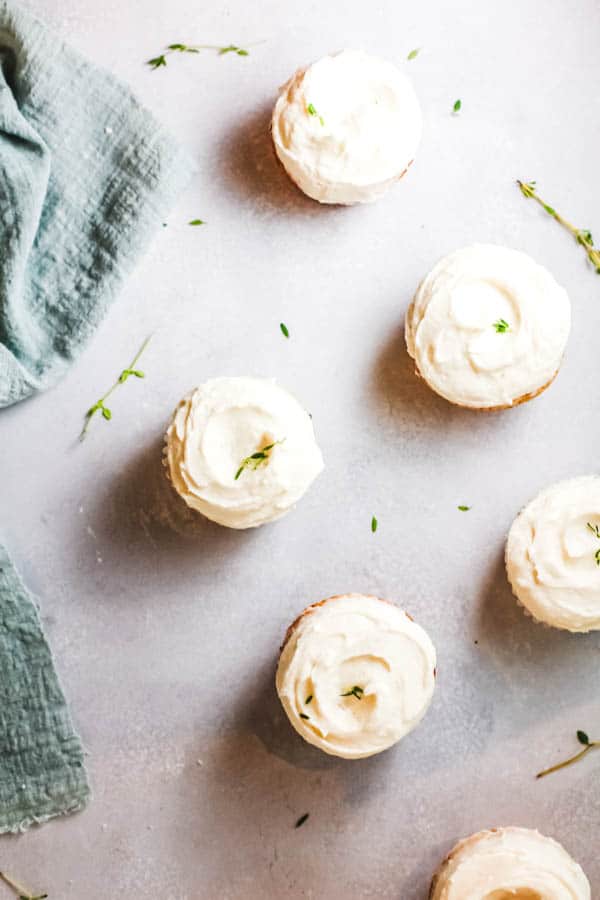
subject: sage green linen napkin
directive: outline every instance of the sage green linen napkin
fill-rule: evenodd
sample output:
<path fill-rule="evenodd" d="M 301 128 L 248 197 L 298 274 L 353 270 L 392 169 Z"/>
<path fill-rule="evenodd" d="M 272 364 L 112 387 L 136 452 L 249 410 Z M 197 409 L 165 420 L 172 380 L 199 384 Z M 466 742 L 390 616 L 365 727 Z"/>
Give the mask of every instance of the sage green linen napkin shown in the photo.
<path fill-rule="evenodd" d="M 24 831 L 32 824 L 81 809 L 89 796 L 89 787 L 83 763 L 83 751 L 80 741 L 73 728 L 63 693 L 54 668 L 51 652 L 44 636 L 35 603 L 12 564 L 4 547 L 0 544 L 0 833 Z"/>
<path fill-rule="evenodd" d="M 31 14 L 11 0 L 0 0 L 0 406 L 7 406 L 51 385 L 62 375 L 96 328 L 122 283 L 164 218 L 179 190 L 186 184 L 194 168 L 190 158 L 119 80 L 85 60 Z"/>

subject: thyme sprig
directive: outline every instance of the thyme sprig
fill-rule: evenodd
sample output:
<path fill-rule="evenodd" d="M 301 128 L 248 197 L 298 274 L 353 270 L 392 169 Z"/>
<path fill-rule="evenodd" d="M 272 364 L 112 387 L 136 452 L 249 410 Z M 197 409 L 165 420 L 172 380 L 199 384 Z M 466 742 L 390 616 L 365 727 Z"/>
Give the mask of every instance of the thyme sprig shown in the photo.
<path fill-rule="evenodd" d="M 587 527 L 594 535 L 594 536 L 600 540 L 600 526 L 596 525 L 592 525 L 589 521 Z M 600 567 L 600 548 L 595 551 L 594 557 L 597 565 Z"/>
<path fill-rule="evenodd" d="M 0 872 L 0 879 L 18 895 L 18 900 L 45 900 L 48 896 L 48 894 L 34 895 L 30 893 L 13 879 L 3 872 Z"/>
<path fill-rule="evenodd" d="M 233 44 L 225 46 L 176 43 L 171 43 L 165 48 L 162 53 L 146 61 L 146 64 L 153 70 L 167 66 L 167 56 L 176 53 L 188 53 L 197 54 L 204 50 L 215 50 L 221 56 L 231 53 L 240 56 L 249 56 L 249 50 Z"/>
<path fill-rule="evenodd" d="M 145 340 L 137 353 L 128 367 L 122 370 L 116 381 L 102 397 L 91 407 L 87 411 L 85 415 L 85 422 L 79 437 L 81 441 L 85 438 L 92 419 L 96 413 L 100 412 L 103 418 L 108 421 L 112 419 L 112 410 L 106 405 L 106 401 L 114 392 L 117 388 L 126 382 L 129 377 L 144 378 L 146 374 L 136 367 L 139 360 L 151 339 L 149 335 Z"/>
<path fill-rule="evenodd" d="M 309 103 L 306 108 L 307 113 L 312 117 L 317 117 L 322 127 L 325 123 L 324 118 L 319 114 L 315 107 L 313 103 Z"/>
<path fill-rule="evenodd" d="M 362 700 L 364 693 L 364 688 L 355 685 L 350 689 L 346 692 L 342 693 L 340 696 L 344 697 L 353 696 L 358 700 Z"/>
<path fill-rule="evenodd" d="M 242 473 L 247 467 L 254 471 L 260 466 L 266 464 L 270 458 L 270 453 L 275 446 L 281 444 L 286 438 L 273 442 L 265 446 L 260 450 L 243 459 L 235 475 L 234 480 L 238 480 Z"/>
<path fill-rule="evenodd" d="M 584 749 L 565 760 L 546 769 L 536 774 L 536 778 L 539 779 L 569 766 L 575 763 L 584 757 L 593 749 L 600 746 L 600 740 L 591 741 L 586 732 L 579 730 L 576 733 L 577 739 Z"/>
<path fill-rule="evenodd" d="M 595 248 L 591 232 L 587 229 L 579 229 L 561 215 L 551 206 L 546 203 L 538 194 L 535 181 L 527 182 L 523 182 L 517 179 L 517 184 L 523 195 L 527 198 L 534 199 L 544 210 L 568 231 L 585 250 L 589 259 L 597 273 L 600 274 L 600 250 Z"/>

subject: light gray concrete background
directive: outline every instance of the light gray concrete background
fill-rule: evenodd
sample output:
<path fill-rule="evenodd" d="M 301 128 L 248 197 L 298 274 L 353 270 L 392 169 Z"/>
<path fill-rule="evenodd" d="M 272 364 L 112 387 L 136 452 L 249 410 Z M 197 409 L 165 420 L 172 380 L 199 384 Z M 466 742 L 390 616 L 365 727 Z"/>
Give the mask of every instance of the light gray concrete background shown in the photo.
<path fill-rule="evenodd" d="M 588 872 L 594 896 L 600 892 L 600 756 L 538 783 L 533 773 L 575 750 L 575 729 L 600 736 L 599 635 L 573 636 L 532 624 L 512 600 L 501 563 L 505 534 L 516 512 L 541 488 L 555 480 L 598 470 L 600 282 L 571 238 L 516 190 L 514 178 L 536 179 L 544 196 L 578 225 L 600 232 L 599 134 L 600 8 L 595 0 L 459 0 L 455 2 L 233 0 L 208 4 L 172 0 L 30 0 L 29 4 L 86 55 L 122 76 L 195 154 L 200 171 L 81 359 L 56 389 L 0 414 L 0 495 L 2 536 L 41 601 L 44 621 L 88 756 L 95 797 L 86 812 L 0 842 L 0 865 L 56 900 L 163 897 L 167 900 L 264 900 L 278 898 L 425 900 L 432 870 L 458 838 L 486 826 L 517 824 L 538 828 L 562 841 Z M 573 330 L 560 377 L 542 397 L 511 412 L 487 415 L 453 409 L 415 380 L 403 346 L 401 320 L 418 281 L 441 255 L 473 241 L 493 241 L 526 251 L 551 269 L 573 298 Z M 424 723 L 398 747 L 376 758 L 353 763 L 329 758 L 301 742 L 283 718 L 272 685 L 278 647 L 288 622 L 309 602 L 346 590 L 374 592 L 403 604 L 430 633 L 440 654 L 436 698 Z M 274 525 L 244 534 L 178 520 L 162 486 L 159 457 L 164 423 L 183 392 L 213 375 L 246 373 L 276 377 L 311 409 L 327 468 L 296 511 Z M 363 208 L 322 208 L 298 194 L 275 164 L 268 137 L 268 115 L 278 87 L 296 67 L 344 46 L 358 46 L 396 61 L 413 79 L 425 113 L 422 149 L 409 176 L 379 204 Z M 143 362 L 147 380 L 128 384 L 114 396 L 112 422 L 95 421 L 83 446 L 75 443 L 85 409 L 103 392 L 150 331 L 156 334 Z M 203 55 L 169 59 L 168 68 L 152 73 L 142 63 L 172 41 L 252 45 L 250 57 Z M 200 229 L 185 225 L 194 216 L 209 222 Z M 306 811 L 311 818 L 297 831 L 293 823 Z M 460 116 L 450 115 L 457 97 L 464 103 Z M 290 327 L 289 342 L 279 332 L 280 320 Z M 405 58 L 414 47 L 424 48 L 412 63 Z"/>

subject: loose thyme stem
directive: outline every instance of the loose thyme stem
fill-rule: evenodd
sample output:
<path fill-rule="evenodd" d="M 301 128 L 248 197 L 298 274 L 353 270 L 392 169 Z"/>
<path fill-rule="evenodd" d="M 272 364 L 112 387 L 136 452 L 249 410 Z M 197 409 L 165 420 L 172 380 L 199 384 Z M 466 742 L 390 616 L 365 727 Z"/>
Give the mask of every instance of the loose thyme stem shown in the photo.
<path fill-rule="evenodd" d="M 154 70 L 167 65 L 166 57 L 174 53 L 192 53 L 197 54 L 204 49 L 217 51 L 219 56 L 225 55 L 231 53 L 240 56 L 249 56 L 249 50 L 232 44 L 226 46 L 174 43 L 167 46 L 162 53 L 151 59 L 147 60 L 146 64 Z"/>
<path fill-rule="evenodd" d="M 130 376 L 134 376 L 138 378 L 144 378 L 145 374 L 141 371 L 136 369 L 136 365 L 151 339 L 152 335 L 150 335 L 145 340 L 137 353 L 128 367 L 122 370 L 116 381 L 110 388 L 87 412 L 85 418 L 85 422 L 79 437 L 82 442 L 86 435 L 93 417 L 97 412 L 101 411 L 102 416 L 107 420 L 112 419 L 112 411 L 105 405 L 105 401 L 113 394 L 115 390 L 127 380 Z"/>
<path fill-rule="evenodd" d="M 19 900 L 45 900 L 48 896 L 47 894 L 37 895 L 32 895 L 24 888 L 10 877 L 4 873 L 0 871 L 0 879 L 12 889 L 18 896 Z"/>
<path fill-rule="evenodd" d="M 584 745 L 584 748 L 576 754 L 563 761 L 548 768 L 536 774 L 536 779 L 539 779 L 569 766 L 580 760 L 592 750 L 600 745 L 600 741 L 590 741 L 587 734 L 581 731 L 577 731 L 577 737 L 580 743 Z"/>
<path fill-rule="evenodd" d="M 552 207 L 545 202 L 536 192 L 536 182 L 534 181 L 527 183 L 517 180 L 517 184 L 525 197 L 533 199 L 551 216 L 568 231 L 575 239 L 577 243 L 584 247 L 590 261 L 599 275 L 600 273 L 600 250 L 595 248 L 591 232 L 587 229 L 578 229 L 572 223 L 567 220 Z"/>

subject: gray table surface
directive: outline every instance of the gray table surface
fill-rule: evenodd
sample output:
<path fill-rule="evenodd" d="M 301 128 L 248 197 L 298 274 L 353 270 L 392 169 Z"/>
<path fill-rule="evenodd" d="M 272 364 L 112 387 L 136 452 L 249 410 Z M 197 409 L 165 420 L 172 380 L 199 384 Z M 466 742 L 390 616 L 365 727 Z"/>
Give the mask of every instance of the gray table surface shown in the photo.
<path fill-rule="evenodd" d="M 182 0 L 30 0 L 30 5 L 87 55 L 119 74 L 195 153 L 200 171 L 81 359 L 56 389 L 0 414 L 0 493 L 2 537 L 40 598 L 45 624 L 85 747 L 95 796 L 85 812 L 0 841 L 0 865 L 57 900 L 164 897 L 168 900 L 262 900 L 280 898 L 425 900 L 431 872 L 456 839 L 484 827 L 513 823 L 537 828 L 560 839 L 585 868 L 596 897 L 600 891 L 600 756 L 538 783 L 533 773 L 574 750 L 577 727 L 599 735 L 599 635 L 573 636 L 533 624 L 512 600 L 502 567 L 503 540 L 515 514 L 541 487 L 562 478 L 593 472 L 598 466 L 600 282 L 568 235 L 516 190 L 514 178 L 535 179 L 549 200 L 576 223 L 600 231 L 599 128 L 600 8 L 595 0 L 438 0 L 412 5 L 398 0 L 200 4 Z M 560 377 L 542 397 L 511 412 L 487 415 L 452 408 L 416 381 L 403 346 L 401 321 L 417 282 L 442 254 L 477 240 L 521 248 L 549 267 L 573 298 L 573 330 Z M 289 727 L 275 697 L 273 678 L 278 646 L 290 619 L 313 600 L 346 590 L 374 592 L 403 604 L 430 633 L 439 651 L 439 679 L 433 706 L 422 725 L 399 746 L 378 757 L 354 763 L 330 758 L 304 744 Z M 220 374 L 274 375 L 311 409 L 327 468 L 297 509 L 278 524 L 241 534 L 179 517 L 162 486 L 159 457 L 164 422 L 189 387 Z M 324 209 L 297 193 L 274 162 L 266 128 L 276 89 L 296 67 L 342 46 L 358 46 L 398 62 L 412 76 L 425 113 L 422 148 L 409 177 L 376 206 Z M 143 364 L 148 379 L 128 385 L 115 396 L 113 422 L 96 421 L 84 445 L 75 443 L 84 413 L 150 332 L 156 332 Z M 170 59 L 168 68 L 152 73 L 142 63 L 171 41 L 255 44 L 248 58 L 207 54 Z M 208 220 L 202 229 L 185 225 L 193 216 Z M 293 823 L 306 811 L 311 818 L 297 831 Z M 459 117 L 450 114 L 456 98 L 464 104 Z M 416 61 L 404 61 L 414 47 L 423 47 Z M 289 342 L 279 332 L 280 320 L 290 327 Z"/>

